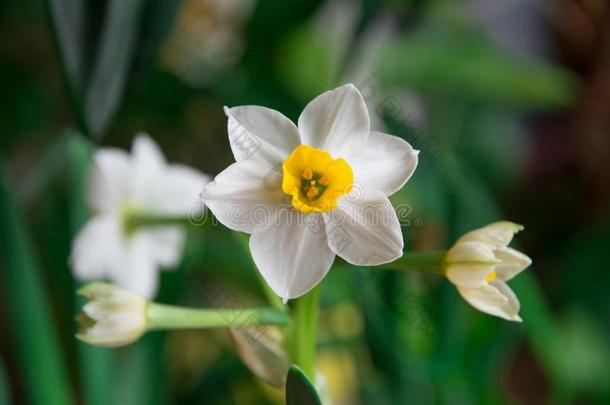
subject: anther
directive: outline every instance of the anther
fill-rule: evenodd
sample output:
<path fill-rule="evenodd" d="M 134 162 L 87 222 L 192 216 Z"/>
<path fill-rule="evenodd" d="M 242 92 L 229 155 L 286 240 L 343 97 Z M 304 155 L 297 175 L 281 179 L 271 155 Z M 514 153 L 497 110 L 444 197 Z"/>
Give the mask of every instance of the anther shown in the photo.
<path fill-rule="evenodd" d="M 318 194 L 318 189 L 315 187 L 310 187 L 307 192 L 307 197 L 312 198 L 317 196 Z"/>
<path fill-rule="evenodd" d="M 311 169 L 309 168 L 307 168 L 303 171 L 302 176 L 305 180 L 311 180 L 313 177 L 313 173 Z"/>
<path fill-rule="evenodd" d="M 324 186 L 327 186 L 329 184 L 329 180 L 327 176 L 323 176 L 323 177 L 319 179 L 319 183 Z"/>

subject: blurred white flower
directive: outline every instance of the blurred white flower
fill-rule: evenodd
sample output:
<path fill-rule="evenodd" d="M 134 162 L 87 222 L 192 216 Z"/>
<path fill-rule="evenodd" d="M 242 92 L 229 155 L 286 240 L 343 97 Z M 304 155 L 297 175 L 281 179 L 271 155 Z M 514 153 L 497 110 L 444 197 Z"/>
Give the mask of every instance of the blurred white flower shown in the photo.
<path fill-rule="evenodd" d="M 102 148 L 95 153 L 87 191 L 87 198 L 94 215 L 73 240 L 70 262 L 73 273 L 79 280 L 96 280 L 107 278 L 119 285 L 149 298 L 156 293 L 158 286 L 158 272 L 160 267 L 174 267 L 180 262 L 186 232 L 180 225 L 157 225 L 131 229 L 126 222 L 129 215 L 137 214 L 187 218 L 190 209 L 200 204 L 198 194 L 208 181 L 207 176 L 192 168 L 182 165 L 171 165 L 166 162 L 161 151 L 151 138 L 143 133 L 134 138 L 131 155 L 122 150 L 114 148 Z"/>
<path fill-rule="evenodd" d="M 447 253 L 445 270 L 447 277 L 456 287 L 465 300 L 480 311 L 512 321 L 521 321 L 519 314 L 520 304 L 518 299 L 506 282 L 513 278 L 531 264 L 531 258 L 507 246 L 515 234 L 524 228 L 520 225 L 504 221 L 494 223 L 468 233 L 462 236 Z"/>
<path fill-rule="evenodd" d="M 147 301 L 141 296 L 130 291 L 118 287 L 111 284 L 96 282 L 87 285 L 79 290 L 77 293 L 91 300 L 84 305 L 82 312 L 77 317 L 80 329 L 76 336 L 81 340 L 89 344 L 106 347 L 114 347 L 128 344 L 138 339 L 147 330 L 146 311 Z"/>
<path fill-rule="evenodd" d="M 285 300 L 301 296 L 314 287 L 328 272 L 336 254 L 354 265 L 376 265 L 393 261 L 402 255 L 403 240 L 399 221 L 388 197 L 400 189 L 410 177 L 417 166 L 418 154 L 408 143 L 400 138 L 370 130 L 369 115 L 362 96 L 353 85 L 349 84 L 321 94 L 307 105 L 298 120 L 298 127 L 279 112 L 259 106 L 227 107 L 229 139 L 236 161 L 213 180 L 203 192 L 204 201 L 220 222 L 233 230 L 250 233 L 250 247 L 253 259 L 262 275 L 274 292 Z"/>

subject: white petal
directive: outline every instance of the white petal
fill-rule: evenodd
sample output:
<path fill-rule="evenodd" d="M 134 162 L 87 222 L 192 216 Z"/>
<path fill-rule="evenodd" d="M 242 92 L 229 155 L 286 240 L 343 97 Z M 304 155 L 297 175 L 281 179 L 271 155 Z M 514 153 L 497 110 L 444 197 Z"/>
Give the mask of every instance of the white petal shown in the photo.
<path fill-rule="evenodd" d="M 163 175 L 167 167 L 165 159 L 159 147 L 147 134 L 140 133 L 135 136 L 132 147 L 133 163 L 134 170 L 131 181 L 131 191 L 130 189 L 131 198 L 138 204 L 145 204 L 151 191 L 157 186 L 159 180 Z"/>
<path fill-rule="evenodd" d="M 377 265 L 393 261 L 402 256 L 403 240 L 400 225 L 396 214 L 388 198 L 381 191 L 356 188 L 349 196 L 340 199 L 336 209 L 324 214 L 328 239 L 331 250 L 348 262 L 357 265 Z"/>
<path fill-rule="evenodd" d="M 105 215 L 92 218 L 79 232 L 73 240 L 71 254 L 69 259 L 72 270 L 76 278 L 83 280 L 93 280 L 107 277 L 111 275 L 116 267 L 120 265 L 120 261 L 122 253 L 122 245 L 121 226 L 117 218 L 109 215 Z"/>
<path fill-rule="evenodd" d="M 123 289 L 115 285 L 98 282 L 89 284 L 78 291 L 78 293 L 91 299 L 82 309 L 91 319 L 100 320 L 116 312 L 131 312 L 137 314 L 142 317 L 144 317 L 146 302 L 143 297 L 131 291 Z M 94 290 L 89 293 L 86 292 L 87 289 Z"/>
<path fill-rule="evenodd" d="M 469 289 L 457 288 L 464 299 L 475 308 L 485 313 L 503 318 L 507 320 L 518 321 L 522 321 L 518 314 L 519 308 L 518 302 L 510 290 L 505 284 L 501 287 L 502 291 L 497 288 L 499 284 L 495 283 L 492 285 L 484 285 L 476 289 Z M 505 296 L 506 289 L 510 291 L 511 297 Z"/>
<path fill-rule="evenodd" d="M 146 243 L 152 259 L 159 265 L 163 267 L 174 267 L 178 265 L 181 259 L 186 237 L 184 229 L 178 226 L 162 226 L 158 227 L 150 227 L 138 232 L 137 237 L 143 239 L 142 243 Z"/>
<path fill-rule="evenodd" d="M 281 164 L 300 143 L 298 130 L 294 123 L 277 111 L 259 106 L 243 106 L 231 108 L 225 107 L 225 112 L 228 117 L 228 130 L 230 145 L 236 161 L 249 160 L 255 160 L 267 162 L 271 165 Z"/>
<path fill-rule="evenodd" d="M 446 259 L 448 266 L 446 272 L 447 278 L 454 284 L 463 288 L 476 288 L 486 283 L 486 279 L 495 268 L 497 262 L 493 250 L 487 245 L 483 243 L 473 242 L 463 242 L 455 244 L 447 253 Z"/>
<path fill-rule="evenodd" d="M 511 279 L 531 265 L 532 261 L 527 255 L 508 247 L 493 250 L 497 259 L 501 260 L 501 263 L 496 266 L 496 271 L 497 275 L 500 280 L 507 281 Z"/>
<path fill-rule="evenodd" d="M 461 237 L 458 241 L 459 242 L 469 241 L 482 242 L 487 244 L 494 248 L 506 247 L 511 241 L 514 235 L 515 234 L 523 229 L 523 226 L 507 221 L 499 221 L 467 233 Z"/>
<path fill-rule="evenodd" d="M 334 253 L 329 249 L 323 221 L 320 215 L 316 214 L 307 215 L 307 223 L 303 214 L 293 209 L 289 209 L 277 216 L 277 223 L 262 231 L 253 234 L 250 238 L 250 247 L 253 259 L 257 267 L 268 284 L 275 293 L 286 301 L 301 296 L 316 286 L 329 270 L 335 257 Z"/>
<path fill-rule="evenodd" d="M 399 137 L 372 131 L 366 146 L 360 153 L 347 158 L 354 173 L 354 182 L 365 188 L 369 188 L 379 190 L 389 196 L 401 189 L 414 172 L 418 162 L 418 151 L 414 150 L 409 143 Z"/>
<path fill-rule="evenodd" d="M 368 111 L 365 102 L 356 87 L 351 84 L 348 84 L 324 93 L 312 100 L 305 108 L 299 118 L 298 125 L 302 143 L 328 152 L 335 158 L 353 155 L 362 150 L 366 146 L 369 135 L 370 124 Z"/>
<path fill-rule="evenodd" d="M 112 278 L 118 285 L 141 295 L 146 298 L 150 299 L 156 294 L 158 286 L 158 274 L 159 270 L 158 266 L 154 261 L 154 257 L 155 253 L 152 249 L 146 238 L 139 238 L 137 234 L 129 238 L 127 248 L 124 254 L 121 266 L 117 268 Z"/>
<path fill-rule="evenodd" d="M 497 289 L 498 292 L 506 298 L 506 302 L 500 309 L 505 316 L 505 319 L 521 322 L 522 320 L 519 315 L 520 305 L 518 298 L 512 289 L 502 280 L 497 279 L 490 282 L 491 286 Z"/>
<path fill-rule="evenodd" d="M 130 186 L 132 167 L 129 157 L 126 152 L 115 148 L 102 148 L 95 152 L 87 187 L 87 199 L 90 207 L 97 212 L 105 213 L 116 211 L 120 209 L 121 204 L 128 195 Z"/>
<path fill-rule="evenodd" d="M 258 229 L 265 228 L 271 224 L 271 220 L 278 208 L 286 198 L 285 194 L 281 191 L 282 172 L 265 164 L 254 161 L 241 161 L 233 164 L 216 176 L 213 182 L 207 185 L 202 194 L 204 202 L 222 224 L 233 230 L 251 233 Z"/>
<path fill-rule="evenodd" d="M 156 185 L 145 190 L 146 197 L 141 202 L 143 210 L 153 212 L 179 216 L 188 214 L 192 212 L 200 212 L 203 207 L 200 198 L 200 194 L 209 180 L 208 176 L 193 168 L 184 165 L 175 164 L 167 166 L 164 172 L 159 174 Z"/>
<path fill-rule="evenodd" d="M 84 332 L 80 338 L 91 344 L 108 347 L 114 347 L 127 344 L 137 339 L 146 330 L 145 318 L 131 313 L 116 313 L 95 324 Z"/>
<path fill-rule="evenodd" d="M 132 146 L 132 153 L 136 161 L 142 166 L 151 168 L 165 165 L 165 158 L 159 147 L 153 139 L 147 133 L 138 133 L 135 137 Z"/>

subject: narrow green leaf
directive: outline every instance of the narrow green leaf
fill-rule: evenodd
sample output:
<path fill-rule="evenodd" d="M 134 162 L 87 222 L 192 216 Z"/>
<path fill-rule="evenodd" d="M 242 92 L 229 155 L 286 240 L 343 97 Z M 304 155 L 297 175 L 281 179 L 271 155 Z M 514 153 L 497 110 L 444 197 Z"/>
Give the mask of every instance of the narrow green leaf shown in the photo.
<path fill-rule="evenodd" d="M 96 59 L 92 75 L 87 91 L 85 103 L 85 117 L 91 134 L 99 138 L 108 125 L 119 104 L 124 88 L 133 57 L 135 41 L 139 30 L 139 22 L 145 0 L 111 0 L 108 7 Z"/>
<path fill-rule="evenodd" d="M 68 140 L 67 155 L 68 165 L 69 183 L 70 219 L 71 229 L 74 235 L 86 221 L 90 215 L 86 200 L 86 183 L 89 171 L 93 149 L 93 145 L 80 133 L 73 129 L 67 129 L 64 134 Z"/>
<path fill-rule="evenodd" d="M 4 366 L 4 365 L 0 360 L 0 405 L 9 405 L 12 403 L 10 393 L 8 380 Z"/>
<path fill-rule="evenodd" d="M 3 164 L 0 160 L 0 247 L 3 270 L 0 274 L 7 299 L 17 357 L 26 384 L 30 402 L 37 404 L 71 404 L 72 400 L 65 367 L 66 363 L 60 350 L 47 299 L 40 276 L 40 271 L 34 257 L 29 236 L 25 228 L 21 214 L 13 202 L 5 178 Z"/>
<path fill-rule="evenodd" d="M 501 52 L 476 35 L 461 33 L 422 33 L 388 43 L 383 52 L 377 69 L 382 83 L 388 86 L 403 85 L 423 91 L 474 98 L 489 102 L 512 105 L 520 108 L 527 107 L 550 107 L 567 105 L 575 95 L 576 80 L 574 76 L 556 67 L 520 58 L 516 55 Z"/>
<path fill-rule="evenodd" d="M 92 150 L 92 145 L 83 135 L 73 130 L 67 130 L 65 134 L 68 140 L 68 155 L 69 181 L 70 221 L 73 238 L 89 216 L 89 210 L 85 199 L 86 181 L 89 172 Z M 81 381 L 87 405 L 102 405 L 111 403 L 111 393 L 113 370 L 113 351 L 106 349 L 92 346 L 79 342 L 78 351 Z M 74 313 L 79 311 L 86 300 L 82 297 L 77 297 Z"/>
<path fill-rule="evenodd" d="M 322 405 L 322 402 L 314 386 L 301 369 L 295 365 L 292 365 L 288 372 L 286 383 L 286 405 Z"/>
<path fill-rule="evenodd" d="M 74 110 L 81 127 L 86 130 L 82 106 L 82 97 L 85 79 L 84 52 L 84 19 L 87 3 L 80 0 L 46 0 L 45 4 L 53 34 L 68 92 Z"/>
<path fill-rule="evenodd" d="M 124 351 L 120 357 L 113 387 L 113 401 L 108 403 L 117 404 L 144 405 L 152 405 L 169 403 L 165 390 L 164 361 L 160 353 L 163 347 L 164 337 L 162 333 L 144 335 L 140 340 L 133 344 L 120 350 Z"/>

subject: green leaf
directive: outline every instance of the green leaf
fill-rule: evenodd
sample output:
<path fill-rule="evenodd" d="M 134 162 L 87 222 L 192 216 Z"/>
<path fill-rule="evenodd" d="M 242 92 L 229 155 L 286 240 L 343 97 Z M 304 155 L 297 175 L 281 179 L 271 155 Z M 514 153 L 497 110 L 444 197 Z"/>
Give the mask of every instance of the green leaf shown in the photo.
<path fill-rule="evenodd" d="M 65 134 L 68 140 L 67 156 L 68 162 L 69 184 L 70 218 L 71 229 L 74 235 L 86 221 L 90 215 L 86 199 L 86 181 L 88 176 L 90 163 L 93 150 L 93 145 L 80 133 L 73 129 L 66 129 Z"/>
<path fill-rule="evenodd" d="M 0 360 L 0 405 L 9 405 L 12 403 L 10 394 L 9 385 L 4 365 Z"/>
<path fill-rule="evenodd" d="M 103 13 L 90 11 L 91 14 L 104 16 L 99 41 L 87 41 L 87 37 L 98 38 L 88 34 L 85 21 L 88 11 L 88 3 L 77 0 L 47 0 L 46 5 L 69 95 L 80 127 L 82 131 L 99 137 L 107 127 L 120 102 L 133 57 L 136 41 L 139 31 L 139 22 L 146 0 L 111 0 Z"/>
<path fill-rule="evenodd" d="M 288 372 L 286 383 L 286 405 L 322 405 L 322 402 L 314 386 L 310 381 L 302 370 L 297 365 L 292 365 Z"/>
<path fill-rule="evenodd" d="M 87 3 L 80 0 L 46 0 L 45 4 L 59 57 L 69 96 L 79 123 L 84 128 L 85 124 L 82 106 L 82 96 L 85 85 L 84 45 L 85 31 L 84 19 Z"/>
<path fill-rule="evenodd" d="M 106 18 L 91 79 L 87 89 L 85 104 L 85 117 L 89 131 L 93 135 L 99 138 L 107 127 L 120 102 L 133 57 L 134 46 L 139 30 L 139 21 L 145 0 L 111 0 L 106 13 Z"/>
<path fill-rule="evenodd" d="M 86 181 L 90 165 L 93 146 L 83 135 L 69 128 L 64 135 L 68 140 L 68 159 L 69 179 L 70 225 L 73 238 L 89 216 L 89 210 L 85 198 Z M 113 368 L 113 352 L 107 349 L 95 347 L 79 342 L 78 351 L 81 380 L 87 404 L 92 405 L 98 404 L 102 405 L 111 403 Z M 78 312 L 86 300 L 78 296 L 74 313 Z"/>
<path fill-rule="evenodd" d="M 0 242 L 2 269 L 1 273 L 2 282 L 8 303 L 16 354 L 29 397 L 29 402 L 39 404 L 71 404 L 72 400 L 65 367 L 65 359 L 60 350 L 50 311 L 50 307 L 42 282 L 39 268 L 34 258 L 30 239 L 19 211 L 12 200 L 4 175 L 2 162 L 0 160 Z"/>
<path fill-rule="evenodd" d="M 143 336 L 140 340 L 132 345 L 121 349 L 121 354 L 113 386 L 113 400 L 108 403 L 115 404 L 146 405 L 164 404 L 169 403 L 165 386 L 165 370 L 166 362 L 160 354 L 163 350 L 164 334 L 157 333 Z"/>
<path fill-rule="evenodd" d="M 576 81 L 575 77 L 562 69 L 538 62 L 528 60 L 500 51 L 477 35 L 466 33 L 444 32 L 442 33 L 422 33 L 390 42 L 383 51 L 379 60 L 378 71 L 381 82 L 386 86 L 405 86 L 426 92 L 472 98 L 487 102 L 506 104 L 519 107 L 548 107 L 569 105 L 575 93 Z"/>

